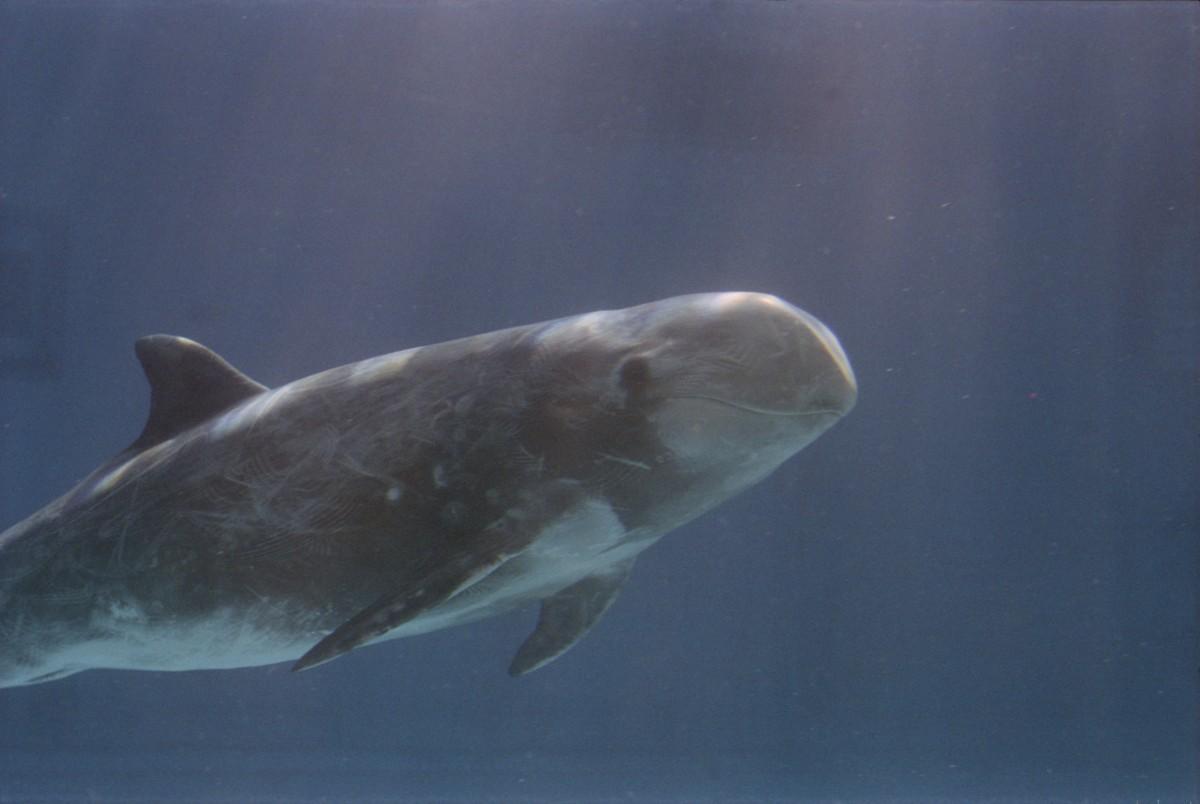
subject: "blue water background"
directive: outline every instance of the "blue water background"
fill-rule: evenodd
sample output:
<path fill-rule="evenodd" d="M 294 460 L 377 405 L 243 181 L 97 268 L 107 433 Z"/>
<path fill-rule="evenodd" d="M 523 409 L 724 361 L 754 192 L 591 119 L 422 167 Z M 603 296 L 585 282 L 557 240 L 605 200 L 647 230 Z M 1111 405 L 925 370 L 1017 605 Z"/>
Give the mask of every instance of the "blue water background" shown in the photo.
<path fill-rule="evenodd" d="M 1194 3 L 468 2 L 420 3 L 9 3 L 0 6 L 0 396 L 0 521 L 7 525 L 33 512 L 137 436 L 148 399 L 130 344 L 141 334 L 170 331 L 200 340 L 267 385 L 368 356 L 541 319 L 704 290 L 773 291 L 823 318 L 839 335 L 859 375 L 861 399 L 853 415 L 755 489 L 667 538 L 643 557 L 622 597 L 595 631 L 563 659 L 519 681 L 503 672 L 533 611 L 363 650 L 301 676 L 281 667 L 180 674 L 91 672 L 48 685 L 0 691 L 0 801 L 712 800 L 1065 798 L 1194 801 L 1197 748 L 1198 328 L 1198 7 Z"/>

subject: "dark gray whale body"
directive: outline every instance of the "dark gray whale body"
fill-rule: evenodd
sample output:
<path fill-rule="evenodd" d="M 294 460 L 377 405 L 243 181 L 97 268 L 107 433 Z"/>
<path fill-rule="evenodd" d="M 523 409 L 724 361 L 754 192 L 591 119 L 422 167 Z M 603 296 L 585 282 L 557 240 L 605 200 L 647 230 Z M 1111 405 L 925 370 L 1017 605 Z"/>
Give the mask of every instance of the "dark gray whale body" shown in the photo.
<path fill-rule="evenodd" d="M 336 368 L 269 391 L 197 343 L 169 336 L 144 337 L 136 346 L 152 390 L 149 422 L 134 444 L 53 504 L 0 535 L 0 687 L 48 681 L 90 668 L 169 670 L 236 667 L 295 660 L 302 670 L 372 641 L 421 633 L 497 614 L 534 600 L 542 603 L 539 625 L 518 651 L 509 672 L 520 675 L 557 658 L 593 625 L 616 597 L 636 557 L 662 535 L 760 480 L 848 412 L 857 398 L 853 373 L 834 335 L 813 317 L 774 297 L 750 292 L 679 297 L 618 311 L 599 312 L 417 348 Z"/>

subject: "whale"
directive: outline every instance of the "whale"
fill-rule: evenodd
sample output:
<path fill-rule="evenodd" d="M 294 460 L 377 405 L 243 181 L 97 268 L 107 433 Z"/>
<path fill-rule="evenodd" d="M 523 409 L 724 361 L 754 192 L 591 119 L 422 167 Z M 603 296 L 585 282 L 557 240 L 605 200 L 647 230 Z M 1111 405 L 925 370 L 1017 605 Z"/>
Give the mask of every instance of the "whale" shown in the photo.
<path fill-rule="evenodd" d="M 598 623 L 628 580 L 637 556 L 660 538 L 760 481 L 852 410 L 859 389 L 838 337 L 818 319 L 776 296 L 751 291 L 685 295 L 619 310 L 593 312 L 402 351 L 340 366 L 269 390 L 196 341 L 169 335 L 144 336 L 134 346 L 150 387 L 149 416 L 138 438 L 56 501 L 0 534 L 0 687 L 14 687 L 61 679 L 87 669 L 167 671 L 233 668 L 291 662 L 294 670 L 313 668 L 361 646 L 429 632 L 540 604 L 537 624 L 510 661 L 509 673 L 522 676 L 561 656 Z"/>

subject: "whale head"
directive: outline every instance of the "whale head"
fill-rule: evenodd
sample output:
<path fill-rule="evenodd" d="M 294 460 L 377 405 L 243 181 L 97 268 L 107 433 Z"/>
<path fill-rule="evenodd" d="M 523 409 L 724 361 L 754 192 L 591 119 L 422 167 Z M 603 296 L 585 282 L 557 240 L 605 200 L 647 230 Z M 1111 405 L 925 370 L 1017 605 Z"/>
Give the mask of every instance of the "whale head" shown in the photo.
<path fill-rule="evenodd" d="M 844 417 L 855 406 L 858 383 L 837 337 L 819 319 L 774 296 L 760 293 L 732 292 L 683 296 L 617 311 L 595 313 L 551 323 L 538 336 L 543 359 L 552 365 L 554 393 L 539 422 L 549 453 L 564 452 L 572 444 L 578 465 L 606 468 L 596 474 L 626 510 L 639 509 L 642 523 L 657 529 L 673 527 L 757 482 Z"/>

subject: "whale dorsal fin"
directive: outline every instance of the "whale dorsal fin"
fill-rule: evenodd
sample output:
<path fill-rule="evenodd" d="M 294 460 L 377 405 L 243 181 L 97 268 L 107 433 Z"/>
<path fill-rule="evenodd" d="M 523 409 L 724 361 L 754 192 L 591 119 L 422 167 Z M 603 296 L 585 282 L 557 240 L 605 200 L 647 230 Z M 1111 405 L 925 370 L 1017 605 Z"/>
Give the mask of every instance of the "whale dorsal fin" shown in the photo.
<path fill-rule="evenodd" d="M 242 401 L 266 391 L 266 387 L 249 378 L 207 347 L 186 338 L 167 335 L 150 335 L 138 339 L 135 344 L 135 351 L 150 385 L 151 395 L 149 416 L 142 433 L 123 454 L 127 455 L 141 451 L 160 443 L 227 410 Z"/>

